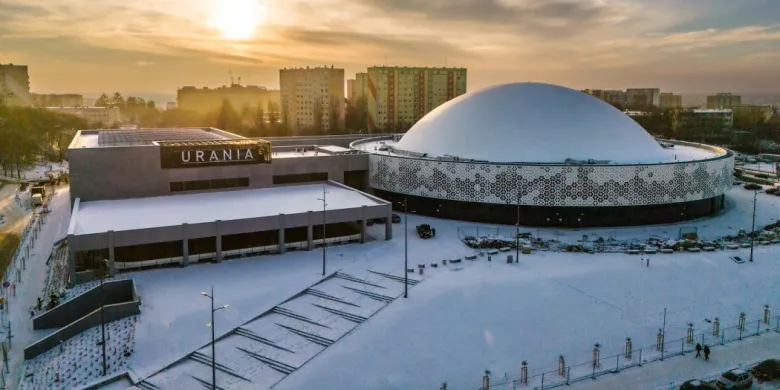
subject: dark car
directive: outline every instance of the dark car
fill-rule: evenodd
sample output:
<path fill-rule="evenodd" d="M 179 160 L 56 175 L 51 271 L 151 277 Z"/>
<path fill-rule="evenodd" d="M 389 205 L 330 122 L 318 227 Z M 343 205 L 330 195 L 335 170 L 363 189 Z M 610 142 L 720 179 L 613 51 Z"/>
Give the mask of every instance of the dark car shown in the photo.
<path fill-rule="evenodd" d="M 751 371 L 751 373 L 756 380 L 761 381 L 771 381 L 775 380 L 780 379 L 780 360 L 776 359 L 769 359 L 760 363 L 754 367 Z"/>
<path fill-rule="evenodd" d="M 749 372 L 741 369 L 732 369 L 722 374 L 715 382 L 716 387 L 721 390 L 744 389 L 750 389 L 752 386 L 753 380 Z"/>
<path fill-rule="evenodd" d="M 400 216 L 396 214 L 392 214 L 391 219 L 393 224 L 394 223 L 399 223 L 401 222 L 401 218 Z"/>
<path fill-rule="evenodd" d="M 680 386 L 679 390 L 716 390 L 716 387 L 708 382 L 697 380 L 690 380 L 685 382 Z"/>

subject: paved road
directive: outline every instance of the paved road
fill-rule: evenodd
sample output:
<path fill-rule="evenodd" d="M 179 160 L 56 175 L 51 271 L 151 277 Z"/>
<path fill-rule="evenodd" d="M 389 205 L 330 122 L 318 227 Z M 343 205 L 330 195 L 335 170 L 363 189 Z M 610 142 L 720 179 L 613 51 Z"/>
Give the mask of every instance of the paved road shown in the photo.
<path fill-rule="evenodd" d="M 771 332 L 739 341 L 722 346 L 713 347 L 710 361 L 694 358 L 694 353 L 675 357 L 661 361 L 648 363 L 640 367 L 636 367 L 624 370 L 619 373 L 600 377 L 595 380 L 589 380 L 573 384 L 569 387 L 574 390 L 623 390 L 627 389 L 638 390 L 648 390 L 677 389 L 682 382 L 691 379 L 709 379 L 716 376 L 722 372 L 737 367 L 751 365 L 766 359 L 780 357 L 780 333 Z"/>

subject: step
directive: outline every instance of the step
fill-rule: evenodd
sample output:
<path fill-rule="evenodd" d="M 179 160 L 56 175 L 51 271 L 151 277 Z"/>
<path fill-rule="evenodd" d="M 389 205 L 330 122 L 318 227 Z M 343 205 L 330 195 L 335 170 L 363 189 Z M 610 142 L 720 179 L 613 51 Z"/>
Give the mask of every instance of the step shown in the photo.
<path fill-rule="evenodd" d="M 394 281 L 404 283 L 406 278 L 395 275 L 379 272 L 369 270 L 371 273 L 382 276 L 389 279 L 394 280 Z M 411 278 L 407 278 L 406 281 L 409 285 L 414 285 L 419 284 L 420 280 L 413 279 Z"/>
<path fill-rule="evenodd" d="M 270 358 L 248 350 L 240 347 L 236 348 L 246 353 L 253 358 L 269 366 L 275 370 L 283 374 L 288 375 L 297 370 L 297 367 L 292 366 L 274 359 Z"/>
<path fill-rule="evenodd" d="M 217 362 L 214 365 L 215 369 L 229 375 L 246 381 L 251 383 L 251 380 L 245 378 L 238 374 L 233 370 L 231 368 Z M 208 366 L 212 366 L 212 361 L 210 356 L 204 354 L 196 351 L 190 355 L 190 359 Z"/>
<path fill-rule="evenodd" d="M 304 292 L 310 295 L 324 299 L 355 307 L 360 307 L 359 305 L 355 304 L 334 296 L 326 293 L 319 290 L 309 288 Z"/>
<path fill-rule="evenodd" d="M 353 282 L 362 284 L 373 287 L 379 288 L 386 289 L 386 287 L 376 284 L 370 282 L 364 279 L 362 279 L 355 277 L 351 275 L 340 272 L 337 272 L 334 276 L 334 277 L 339 278 Z"/>
<path fill-rule="evenodd" d="M 318 335 L 301 330 L 285 325 L 276 323 L 276 325 L 286 329 L 291 332 L 306 339 L 315 344 L 325 347 L 332 345 L 335 341 Z"/>
<path fill-rule="evenodd" d="M 324 306 L 324 305 L 315 304 L 313 305 L 324 310 L 332 314 L 338 315 L 345 319 L 359 324 L 366 321 L 368 319 L 365 317 L 353 314 L 343 311 Z"/>
<path fill-rule="evenodd" d="M 391 297 L 359 289 L 346 286 L 341 286 L 344 288 L 355 292 L 381 302 L 387 303 L 391 303 L 395 298 Z"/>
<path fill-rule="evenodd" d="M 254 332 L 250 330 L 245 328 L 239 327 L 233 333 L 239 336 L 245 337 L 257 342 L 267 345 L 271 347 L 291 353 L 296 353 L 291 350 L 281 346 L 263 337 L 258 335 Z"/>
<path fill-rule="evenodd" d="M 294 312 L 288 309 L 279 306 L 275 306 L 270 312 L 273 313 L 288 317 L 304 322 L 314 325 L 326 328 L 330 328 L 330 327 L 319 323 L 309 318 Z"/>

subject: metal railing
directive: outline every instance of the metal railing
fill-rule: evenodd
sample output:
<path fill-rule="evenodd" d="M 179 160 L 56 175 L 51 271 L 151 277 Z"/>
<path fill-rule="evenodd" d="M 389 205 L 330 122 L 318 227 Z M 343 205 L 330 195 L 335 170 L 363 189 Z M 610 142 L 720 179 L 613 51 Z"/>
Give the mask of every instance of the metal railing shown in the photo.
<path fill-rule="evenodd" d="M 486 390 L 495 388 L 508 389 L 520 389 L 527 388 L 537 390 L 552 389 L 582 381 L 595 379 L 604 375 L 617 373 L 623 370 L 670 358 L 695 352 L 696 344 L 713 348 L 773 331 L 780 333 L 780 316 L 770 317 L 767 306 L 761 320 L 746 321 L 744 315 L 740 315 L 737 325 L 723 328 L 715 321 L 709 329 L 695 333 L 690 327 L 683 338 L 665 339 L 663 332 L 659 330 L 655 345 L 638 348 L 633 348 L 633 341 L 629 338 L 625 340 L 623 353 L 601 356 L 601 345 L 595 344 L 591 352 L 592 357 L 589 361 L 567 364 L 563 356 L 559 356 L 559 363 L 556 369 L 532 372 L 533 366 L 524 360 L 520 365 L 520 377 L 487 378 L 489 370 L 482 379 L 482 385 L 475 389 Z"/>

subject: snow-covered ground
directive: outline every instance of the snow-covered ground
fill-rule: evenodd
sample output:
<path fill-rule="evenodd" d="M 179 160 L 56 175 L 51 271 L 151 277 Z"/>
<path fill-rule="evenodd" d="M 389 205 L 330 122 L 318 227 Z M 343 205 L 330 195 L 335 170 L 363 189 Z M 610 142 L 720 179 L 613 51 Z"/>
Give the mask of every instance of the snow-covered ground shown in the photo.
<path fill-rule="evenodd" d="M 54 174 L 56 177 L 59 173 L 68 172 L 68 164 L 66 160 L 61 163 L 51 162 L 37 163 L 33 166 L 21 172 L 21 180 L 26 181 L 41 180 L 47 178 L 47 174 Z M 8 176 L 2 176 L 3 172 L 0 170 L 0 179 L 19 180 L 16 176 L 16 172 Z"/>
<path fill-rule="evenodd" d="M 663 308 L 667 308 L 667 340 L 683 338 L 689 320 L 698 334 L 712 326 L 703 320 L 719 317 L 722 329 L 735 325 L 740 312 L 746 312 L 750 322 L 760 318 L 764 303 L 780 313 L 780 245 L 756 247 L 755 262 L 737 265 L 727 257 L 736 254 L 746 257 L 747 250 L 653 255 L 649 267 L 641 267 L 639 255 L 541 252 L 521 257 L 519 265 L 482 259 L 426 269 L 421 283 L 410 288 L 409 299 L 399 298 L 279 382 L 277 389 L 391 389 L 434 389 L 446 380 L 450 389 L 474 389 L 480 383 L 483 370 L 489 368 L 496 377 L 518 377 L 521 360 L 529 361 L 529 376 L 555 370 L 560 353 L 572 364 L 588 362 L 594 342 L 602 343 L 601 356 L 613 355 L 624 350 L 625 337 L 632 337 L 636 349 L 652 346 L 663 321 Z M 135 319 L 135 351 L 126 363 L 133 379 L 143 379 L 209 343 L 209 301 L 199 294 L 214 285 L 217 305 L 227 304 L 231 307 L 216 314 L 217 337 L 249 321 L 321 279 L 321 250 L 180 267 L 123 274 L 134 279 L 142 299 L 141 315 Z M 750 229 L 753 193 L 736 186 L 727 196 L 728 208 L 714 217 L 673 225 L 599 229 L 520 229 L 573 244 L 583 236 L 643 240 L 653 236 L 676 238 L 681 228 L 697 227 L 699 235 L 711 239 Z M 393 241 L 382 241 L 384 226 L 370 227 L 373 242 L 328 248 L 327 272 L 341 271 L 366 279 L 370 270 L 403 275 L 404 224 L 395 224 Z M 409 268 L 475 253 L 459 241 L 459 232 L 477 229 L 475 224 L 413 216 L 409 218 Z M 780 198 L 759 193 L 757 228 L 780 219 Z M 437 237 L 425 241 L 416 236 L 414 226 L 429 222 L 437 231 Z M 233 369 L 248 377 L 263 364 L 248 359 Z M 33 306 L 46 274 L 44 265 L 36 275 L 41 280 L 24 285 L 38 288 L 25 305 Z M 313 306 L 295 303 L 295 311 L 308 317 L 321 315 Z M 167 378 L 162 388 L 177 388 L 177 378 Z M 16 345 L 32 340 L 29 330 Z M 296 366 L 304 362 L 290 360 L 282 363 Z M 199 376 L 202 364 L 193 362 Z M 68 344 L 64 353 L 76 353 Z M 28 313 L 23 326 L 30 327 Z M 51 215 L 59 219 L 56 207 Z M 199 352 L 210 356 L 209 348 Z"/>

